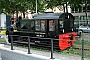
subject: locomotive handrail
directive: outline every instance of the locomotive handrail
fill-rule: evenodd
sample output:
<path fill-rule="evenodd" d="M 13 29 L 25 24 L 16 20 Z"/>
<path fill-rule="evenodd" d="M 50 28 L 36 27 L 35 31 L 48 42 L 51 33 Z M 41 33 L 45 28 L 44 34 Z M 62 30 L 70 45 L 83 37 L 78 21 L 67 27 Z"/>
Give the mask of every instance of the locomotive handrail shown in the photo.
<path fill-rule="evenodd" d="M 79 36 L 74 36 L 77 37 L 81 37 Z"/>
<path fill-rule="evenodd" d="M 61 40 L 59 39 L 49 38 L 37 37 L 30 37 L 33 38 L 44 39 L 50 39 L 57 40 Z M 61 39 L 67 41 L 69 40 Z M 71 39 L 70 41 L 72 41 Z M 73 41 L 74 41 L 74 40 L 73 39 Z"/>
<path fill-rule="evenodd" d="M 53 39 L 56 40 L 60 40 L 58 39 Z"/>
<path fill-rule="evenodd" d="M 21 36 L 19 35 L 8 35 L 11 36 Z"/>
<path fill-rule="evenodd" d="M 50 39 L 57 40 L 61 40 L 59 39 L 51 38 L 39 37 L 31 37 L 29 38 L 33 38 L 44 39 Z M 11 36 L 19 36 L 24 37 L 28 37 L 28 36 L 16 35 L 8 35 Z M 68 41 L 69 40 L 61 39 L 62 40 Z M 71 39 L 70 41 L 72 41 Z M 69 36 L 68 35 L 68 37 L 69 37 Z M 73 39 L 73 41 L 74 41 L 74 40 Z"/>
<path fill-rule="evenodd" d="M 33 38 L 41 38 L 39 37 L 30 37 Z"/>
<path fill-rule="evenodd" d="M 21 36 L 20 34 L 20 37 L 29 37 L 27 36 Z"/>
<path fill-rule="evenodd" d="M 41 39 L 54 39 L 52 38 L 38 38 Z"/>

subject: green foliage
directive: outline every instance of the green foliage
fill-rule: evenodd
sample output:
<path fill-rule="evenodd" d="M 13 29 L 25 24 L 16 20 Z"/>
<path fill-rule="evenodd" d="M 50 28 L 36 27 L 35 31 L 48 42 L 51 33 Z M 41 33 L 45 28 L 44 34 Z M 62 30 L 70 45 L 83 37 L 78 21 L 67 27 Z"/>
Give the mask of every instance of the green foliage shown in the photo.
<path fill-rule="evenodd" d="M 26 12 L 28 9 L 32 11 L 30 12 L 35 12 L 36 6 L 36 0 L 0 0 L 0 11 L 2 12 L 4 8 L 7 13 L 14 13 L 16 11 Z M 44 5 L 45 7 L 44 3 L 44 0 L 38 0 L 38 11 L 44 11 Z"/>
<path fill-rule="evenodd" d="M 86 58 L 90 58 L 90 55 L 89 54 L 85 54 L 84 57 Z"/>
<path fill-rule="evenodd" d="M 21 47 L 23 47 L 23 48 L 27 49 L 29 48 L 25 45 Z"/>
<path fill-rule="evenodd" d="M 83 41 L 85 45 L 88 44 L 86 45 L 90 45 L 90 42 L 88 40 L 77 40 L 76 42 L 75 40 L 75 44 L 80 45 L 82 44 L 82 41 Z"/>
<path fill-rule="evenodd" d="M 5 12 L 9 13 L 13 13 L 18 10 L 18 11 L 25 12 L 28 8 L 31 12 L 35 12 L 36 8 L 36 0 L 0 0 L 0 12 L 4 11 L 2 10 L 5 9 Z M 37 0 L 38 2 L 37 1 L 38 12 L 42 12 L 46 9 L 48 8 L 52 8 L 56 6 L 65 4 L 67 1 L 69 6 L 70 5 L 72 9 L 76 8 L 77 11 L 79 7 L 80 10 L 81 9 L 81 5 L 79 4 L 82 4 L 86 2 L 87 1 L 87 5 L 88 3 L 90 7 L 90 1 L 89 0 L 72 0 L 74 1 L 70 0 Z M 83 2 L 82 3 L 82 1 L 83 1 Z"/>
<path fill-rule="evenodd" d="M 72 47 L 69 48 L 69 49 L 62 51 L 58 52 L 61 54 L 66 54 L 69 55 L 67 54 L 72 55 L 77 55 L 79 53 Z"/>

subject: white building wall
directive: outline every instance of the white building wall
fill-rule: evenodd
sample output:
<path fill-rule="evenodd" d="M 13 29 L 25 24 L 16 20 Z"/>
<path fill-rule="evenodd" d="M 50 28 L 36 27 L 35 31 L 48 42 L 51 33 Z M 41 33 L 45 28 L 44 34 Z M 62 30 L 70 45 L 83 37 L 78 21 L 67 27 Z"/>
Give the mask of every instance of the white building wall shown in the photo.
<path fill-rule="evenodd" d="M 0 27 L 2 27 L 2 29 L 6 28 L 6 14 L 2 13 L 0 15 Z"/>

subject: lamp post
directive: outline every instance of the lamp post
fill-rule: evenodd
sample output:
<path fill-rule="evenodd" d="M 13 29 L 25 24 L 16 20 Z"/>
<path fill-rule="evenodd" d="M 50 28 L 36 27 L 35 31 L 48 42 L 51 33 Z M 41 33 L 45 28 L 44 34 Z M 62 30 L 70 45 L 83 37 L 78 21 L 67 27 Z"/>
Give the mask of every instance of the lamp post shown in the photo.
<path fill-rule="evenodd" d="M 81 11 L 83 14 L 83 7 L 85 7 L 85 5 L 82 0 L 82 4 L 80 4 L 82 8 L 82 11 Z"/>
<path fill-rule="evenodd" d="M 37 13 L 37 0 L 36 1 L 36 15 Z"/>
<path fill-rule="evenodd" d="M 85 7 L 85 11 L 86 19 L 87 22 L 86 22 L 88 25 L 88 21 L 87 16 L 88 18 L 87 11 L 87 7 L 88 5 L 86 0 L 84 4 L 82 1 L 82 4 L 80 4 L 82 7 L 82 13 L 83 11 L 83 7 Z"/>
<path fill-rule="evenodd" d="M 87 4 L 88 6 L 87 1 L 85 1 L 85 11 L 87 23 L 88 25 L 88 21 L 87 16 L 88 18 L 87 13 Z"/>

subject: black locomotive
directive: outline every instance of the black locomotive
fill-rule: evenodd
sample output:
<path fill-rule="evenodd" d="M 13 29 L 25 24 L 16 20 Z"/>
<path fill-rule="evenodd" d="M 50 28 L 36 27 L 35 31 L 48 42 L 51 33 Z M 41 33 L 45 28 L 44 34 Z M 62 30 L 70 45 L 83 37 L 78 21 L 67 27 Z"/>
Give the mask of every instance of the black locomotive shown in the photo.
<path fill-rule="evenodd" d="M 38 14 L 34 16 L 33 15 L 33 19 L 29 19 L 19 20 L 20 22 L 17 30 L 18 30 L 17 32 L 9 33 L 8 34 L 8 35 L 12 35 L 10 34 L 15 35 L 25 36 L 29 36 L 31 37 L 30 40 L 31 38 L 30 42 L 38 46 L 49 47 L 50 47 L 51 42 L 50 41 L 52 40 L 48 39 L 44 39 L 47 38 L 53 38 L 54 49 L 55 48 L 59 48 L 60 50 L 64 50 L 68 48 L 69 47 L 74 44 L 75 36 L 77 36 L 77 34 L 74 30 L 74 16 L 70 13 L 44 13 L 42 14 Z M 25 37 L 26 38 L 20 38 L 20 36 L 18 40 L 18 37 L 16 40 L 16 37 L 12 37 L 14 38 L 14 42 L 26 42 L 29 40 Z M 11 40 L 9 36 L 9 41 Z"/>

